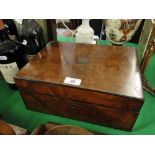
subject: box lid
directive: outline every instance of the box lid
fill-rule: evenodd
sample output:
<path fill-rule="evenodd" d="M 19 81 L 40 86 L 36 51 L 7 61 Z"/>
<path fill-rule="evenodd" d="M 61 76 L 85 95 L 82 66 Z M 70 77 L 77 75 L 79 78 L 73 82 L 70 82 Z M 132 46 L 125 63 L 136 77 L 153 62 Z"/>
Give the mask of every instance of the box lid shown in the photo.
<path fill-rule="evenodd" d="M 139 68 L 137 62 L 137 56 L 135 48 L 119 46 L 112 46 L 94 45 L 86 44 L 64 43 L 54 43 L 50 46 L 49 46 L 38 53 L 36 57 L 24 67 L 18 73 L 15 78 L 28 80 L 33 81 L 37 81 L 70 87 L 73 87 L 88 90 L 92 90 L 97 92 L 113 94 L 143 100 L 143 92 L 140 74 Z M 65 77 L 80 79 L 81 83 L 78 85 L 68 84 L 64 83 Z"/>

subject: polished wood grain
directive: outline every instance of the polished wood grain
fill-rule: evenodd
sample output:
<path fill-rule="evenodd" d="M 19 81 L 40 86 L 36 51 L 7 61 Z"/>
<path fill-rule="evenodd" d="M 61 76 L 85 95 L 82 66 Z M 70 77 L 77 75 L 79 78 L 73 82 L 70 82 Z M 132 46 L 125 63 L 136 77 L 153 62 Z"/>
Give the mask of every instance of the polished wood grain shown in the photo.
<path fill-rule="evenodd" d="M 107 126 L 124 130 L 131 130 L 133 127 L 134 123 L 136 120 L 139 113 L 127 109 L 125 110 L 118 109 L 106 107 L 107 106 L 99 106 L 95 104 L 90 104 L 83 102 L 78 102 L 78 101 L 61 98 L 55 97 L 48 95 L 42 95 L 35 93 L 32 96 L 31 94 L 24 91 L 21 91 L 21 96 L 24 98 L 25 104 L 27 108 L 32 110 L 46 113 L 56 115 L 70 118 L 79 120 L 93 123 Z"/>
<path fill-rule="evenodd" d="M 0 30 L 4 29 L 5 27 L 3 22 L 1 18 L 0 20 Z"/>
<path fill-rule="evenodd" d="M 126 110 L 127 109 L 133 111 L 137 111 L 141 108 L 142 104 L 142 100 L 141 100 L 134 98 L 117 95 L 113 94 L 105 93 L 98 92 L 90 90 L 82 89 L 79 90 L 77 87 L 69 87 L 47 83 L 42 82 L 32 81 L 21 79 L 23 80 L 16 80 L 16 83 L 19 89 L 32 94 L 35 93 L 46 95 L 57 96 L 62 98 L 66 98 L 74 100 L 77 100 L 82 102 L 86 102 L 90 104 L 104 105 L 104 106 L 122 109 Z"/>
<path fill-rule="evenodd" d="M 36 127 L 32 133 L 31 135 L 92 135 L 94 134 L 89 131 L 85 129 L 81 128 L 77 126 L 67 125 L 60 125 L 56 124 L 58 125 L 52 123 L 48 123 L 46 124 L 42 124 Z"/>
<path fill-rule="evenodd" d="M 35 110 L 62 116 L 109 126 L 127 130 L 131 130 L 141 108 L 143 103 L 143 92 L 140 73 L 137 63 L 136 48 L 108 46 L 67 43 L 53 43 L 52 45 L 44 49 L 16 75 L 15 80 L 16 84 L 19 89 L 27 107 L 33 110 Z M 81 79 L 81 84 L 78 86 L 64 84 L 64 78 L 69 77 Z M 76 110 L 71 109 L 73 103 L 77 106 Z"/>
<path fill-rule="evenodd" d="M 16 134 L 13 128 L 6 122 L 2 120 L 0 120 L 0 135 L 16 135 Z"/>
<path fill-rule="evenodd" d="M 135 48 L 120 47 L 112 46 L 90 45 L 81 44 L 63 43 L 56 43 L 40 52 L 36 58 L 25 66 L 19 73 L 17 77 L 31 80 L 47 82 L 49 83 L 65 85 L 63 82 L 66 77 L 71 77 L 81 79 L 82 81 L 81 85 L 78 88 L 110 93 L 125 96 L 133 97 L 141 99 L 143 98 L 143 94 L 140 76 L 139 72 L 139 68 L 137 67 L 136 50 Z"/>

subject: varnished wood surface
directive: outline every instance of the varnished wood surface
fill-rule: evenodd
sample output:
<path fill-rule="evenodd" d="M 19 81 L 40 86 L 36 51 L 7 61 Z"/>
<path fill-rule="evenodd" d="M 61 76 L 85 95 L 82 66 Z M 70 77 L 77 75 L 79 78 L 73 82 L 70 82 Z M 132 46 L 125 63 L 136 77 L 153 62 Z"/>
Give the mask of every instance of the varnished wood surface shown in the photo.
<path fill-rule="evenodd" d="M 38 93 L 39 94 L 53 96 L 57 96 L 62 98 L 66 98 L 83 102 L 88 102 L 86 103 L 92 104 L 103 105 L 108 107 L 120 109 L 125 110 L 127 109 L 131 111 L 139 111 L 142 105 L 143 100 L 138 100 L 135 98 L 130 98 L 113 94 L 104 93 L 91 91 L 89 89 L 89 91 L 85 89 L 78 89 L 76 86 L 75 88 L 71 87 L 67 87 L 59 85 L 56 85 L 42 82 L 23 80 L 17 80 L 16 78 L 16 85 L 17 85 L 19 90 L 21 90 L 30 94 Z"/>
<path fill-rule="evenodd" d="M 134 123 L 136 120 L 139 113 L 127 109 L 125 110 L 118 109 L 101 106 L 99 106 L 95 104 L 89 104 L 84 102 L 80 102 L 72 100 L 45 95 L 43 95 L 35 93 L 31 94 L 23 91 L 21 91 L 21 94 L 24 99 L 26 107 L 32 110 L 46 113 L 65 117 L 74 119 L 88 122 L 107 126 L 124 130 L 132 130 Z"/>
<path fill-rule="evenodd" d="M 2 120 L 0 120 L 0 135 L 15 135 L 16 134 L 14 130 L 9 124 Z"/>
<path fill-rule="evenodd" d="M 1 18 L 0 20 L 0 30 L 4 29 L 5 27 L 4 28 L 4 24 Z"/>
<path fill-rule="evenodd" d="M 58 125 L 51 123 L 53 124 L 49 123 L 46 123 L 48 124 L 42 124 L 35 128 L 31 135 L 93 135 L 93 133 L 91 133 L 91 132 L 87 130 L 76 126 L 68 125 Z"/>
<path fill-rule="evenodd" d="M 83 44 L 61 43 L 56 43 L 41 51 L 36 58 L 25 66 L 19 73 L 16 77 L 24 79 L 41 81 L 56 84 L 65 85 L 63 80 L 67 77 L 77 78 L 82 80 L 81 85 L 77 88 L 87 89 L 114 94 L 136 98 L 143 99 L 143 92 L 139 70 L 137 63 L 136 48 L 118 47 L 112 46 L 90 45 Z"/>
<path fill-rule="evenodd" d="M 143 92 L 139 69 L 137 65 L 137 57 L 135 48 L 107 46 L 65 43 L 53 43 L 52 45 L 44 49 L 29 63 L 22 69 L 19 72 L 15 77 L 15 81 L 27 108 L 32 110 L 80 120 L 94 123 L 125 130 L 131 130 L 138 116 L 140 110 L 143 104 Z M 79 86 L 75 86 L 63 83 L 66 77 L 77 78 L 83 80 Z"/>

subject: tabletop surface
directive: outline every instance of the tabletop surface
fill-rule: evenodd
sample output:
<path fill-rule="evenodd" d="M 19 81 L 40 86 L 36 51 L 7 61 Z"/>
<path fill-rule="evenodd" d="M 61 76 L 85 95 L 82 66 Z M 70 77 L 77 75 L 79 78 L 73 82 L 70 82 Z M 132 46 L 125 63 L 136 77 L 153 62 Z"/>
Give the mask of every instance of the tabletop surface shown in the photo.
<path fill-rule="evenodd" d="M 52 122 L 60 124 L 69 124 L 79 126 L 89 130 L 104 134 L 155 134 L 155 97 L 149 94 L 148 92 L 144 91 L 144 95 L 145 101 L 138 118 L 136 122 L 132 131 L 131 132 L 119 130 L 89 123 L 66 118 L 52 115 L 45 114 L 28 110 L 29 109 L 26 109 L 22 99 L 18 91 L 16 91 L 10 90 L 4 80 L 0 80 L 0 114 L 2 119 L 9 122 L 10 123 L 26 128 L 30 131 L 31 131 L 38 125 L 42 123 Z M 145 73 L 148 77 L 153 85 L 155 85 L 155 74 L 154 70 L 155 62 L 155 54 L 151 59 L 150 63 Z M 125 46 L 136 47 L 136 44 L 128 43 L 129 44 L 125 44 Z M 61 38 L 60 41 L 70 42 L 70 38 L 64 38 L 62 41 Z M 99 41 L 99 44 L 104 46 L 104 45 L 108 43 L 104 41 Z"/>

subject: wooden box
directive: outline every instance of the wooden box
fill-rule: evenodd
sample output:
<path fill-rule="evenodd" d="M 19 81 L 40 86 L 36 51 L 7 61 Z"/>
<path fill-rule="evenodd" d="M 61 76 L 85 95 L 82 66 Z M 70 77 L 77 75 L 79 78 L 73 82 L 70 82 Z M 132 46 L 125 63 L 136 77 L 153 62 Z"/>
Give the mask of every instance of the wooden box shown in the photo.
<path fill-rule="evenodd" d="M 32 110 L 66 117 L 78 120 L 94 123 L 125 130 L 131 130 L 137 118 L 143 103 L 143 92 L 140 73 L 137 63 L 136 48 L 108 46 L 67 43 L 53 43 L 52 45 L 44 49 L 30 62 L 23 68 L 19 72 L 15 77 L 15 81 L 27 108 Z M 66 77 L 76 78 L 66 82 Z"/>

